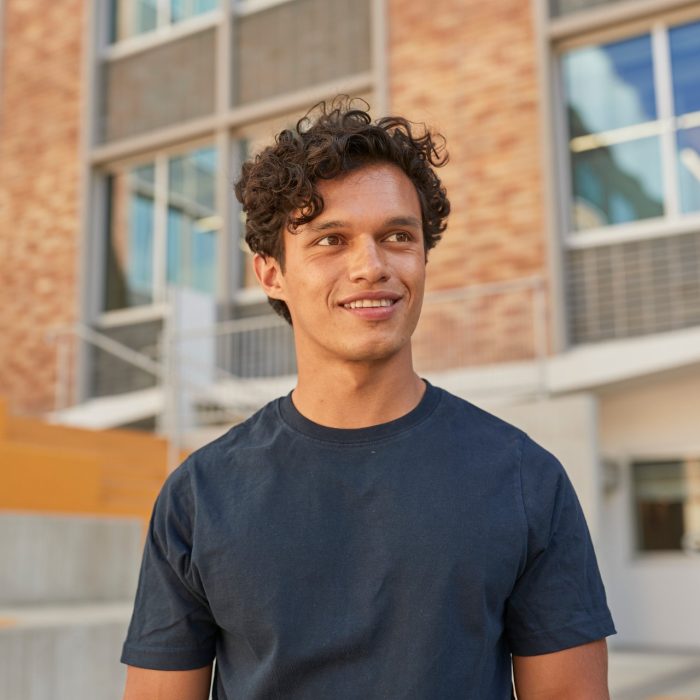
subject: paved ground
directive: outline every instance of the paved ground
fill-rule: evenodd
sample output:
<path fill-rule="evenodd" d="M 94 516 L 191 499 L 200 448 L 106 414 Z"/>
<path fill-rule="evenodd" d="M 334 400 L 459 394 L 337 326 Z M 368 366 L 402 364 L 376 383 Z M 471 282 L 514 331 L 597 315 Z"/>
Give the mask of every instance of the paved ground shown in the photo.
<path fill-rule="evenodd" d="M 675 654 L 617 650 L 612 649 L 610 653 L 610 663 L 609 672 L 611 695 L 612 700 L 700 700 L 700 653 L 692 654 Z"/>

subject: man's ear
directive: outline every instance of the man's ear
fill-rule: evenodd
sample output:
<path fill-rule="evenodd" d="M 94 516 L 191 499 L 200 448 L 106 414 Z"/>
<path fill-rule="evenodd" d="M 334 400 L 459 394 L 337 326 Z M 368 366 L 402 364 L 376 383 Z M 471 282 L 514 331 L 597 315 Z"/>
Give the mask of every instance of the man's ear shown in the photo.
<path fill-rule="evenodd" d="M 266 256 L 256 253 L 253 259 L 254 270 L 257 278 L 263 290 L 267 296 L 274 299 L 285 300 L 284 293 L 284 279 L 279 262 L 273 256 Z"/>

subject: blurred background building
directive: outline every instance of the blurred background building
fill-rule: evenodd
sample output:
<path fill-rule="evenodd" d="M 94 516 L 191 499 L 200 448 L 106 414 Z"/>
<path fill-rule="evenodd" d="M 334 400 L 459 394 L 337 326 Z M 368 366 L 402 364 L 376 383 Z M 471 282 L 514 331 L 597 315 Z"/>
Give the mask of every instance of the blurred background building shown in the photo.
<path fill-rule="evenodd" d="M 109 659 L 117 654 L 139 557 L 140 518 L 145 518 L 168 465 L 295 385 L 292 334 L 254 284 L 232 186 L 242 161 L 317 102 L 343 93 L 366 98 L 375 116 L 396 112 L 436 128 L 446 136 L 451 163 L 441 172 L 453 206 L 448 232 L 429 260 L 429 288 L 414 345 L 417 368 L 432 381 L 516 423 L 559 456 L 575 482 L 596 542 L 619 632 L 614 645 L 700 652 L 700 5 L 699 0 L 446 0 L 440 3 L 392 0 L 0 0 L 0 393 L 5 409 L 0 415 L 0 554 L 7 563 L 0 613 L 0 663 L 15 669 L 20 632 L 25 653 L 42 645 L 30 632 L 46 623 L 16 611 L 52 603 L 55 644 L 76 648 L 75 627 L 63 626 L 70 615 L 94 626 L 79 642 Z M 47 584 L 27 585 L 28 560 L 45 562 Z M 62 546 L 62 580 L 49 554 Z"/>

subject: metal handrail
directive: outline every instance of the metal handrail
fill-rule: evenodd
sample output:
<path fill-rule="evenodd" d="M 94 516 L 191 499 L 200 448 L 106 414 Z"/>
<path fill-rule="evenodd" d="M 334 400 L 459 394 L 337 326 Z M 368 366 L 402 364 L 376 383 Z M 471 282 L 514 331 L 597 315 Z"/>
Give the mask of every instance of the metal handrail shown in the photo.
<path fill-rule="evenodd" d="M 173 340 L 182 340 L 195 338 L 203 336 L 218 336 L 238 332 L 244 332 L 286 326 L 287 322 L 279 316 L 275 315 L 262 315 L 245 318 L 234 319 L 218 323 L 213 325 L 190 329 L 186 331 L 174 332 L 171 336 Z"/>
<path fill-rule="evenodd" d="M 544 288 L 544 278 L 540 276 L 531 276 L 510 280 L 472 285 L 461 287 L 430 291 L 425 294 L 424 303 L 441 303 L 491 295 L 497 293 L 527 289 L 533 289 Z"/>
<path fill-rule="evenodd" d="M 49 341 L 58 343 L 57 356 L 56 387 L 54 406 L 56 412 L 65 409 L 69 403 L 69 368 L 68 347 L 66 341 L 70 336 L 76 336 L 86 342 L 116 357 L 124 362 L 153 375 L 159 380 L 163 380 L 165 373 L 164 365 L 137 351 L 81 323 L 77 322 L 72 324 L 52 328 L 48 330 L 46 336 Z"/>
<path fill-rule="evenodd" d="M 534 357 L 537 367 L 537 392 L 538 396 L 546 396 L 546 364 L 548 344 L 547 340 L 545 316 L 546 312 L 546 299 L 545 295 L 546 287 L 545 279 L 538 275 L 515 279 L 428 292 L 424 298 L 424 304 L 447 303 L 485 297 L 491 295 L 522 290 L 530 290 L 533 294 Z"/>
<path fill-rule="evenodd" d="M 197 328 L 178 330 L 167 320 L 174 315 L 169 313 L 160 339 L 161 354 L 159 361 L 79 322 L 51 329 L 47 335 L 52 341 L 58 341 L 56 411 L 69 405 L 70 356 L 67 338 L 74 336 L 130 365 L 154 376 L 161 385 L 163 393 L 163 426 L 168 437 L 170 448 L 169 462 L 171 467 L 177 463 L 185 428 L 180 417 L 182 401 L 204 396 L 201 390 L 206 388 L 201 381 L 194 381 L 183 372 L 183 367 L 211 370 L 211 383 L 216 384 L 227 379 L 240 380 L 239 375 L 216 364 L 210 365 L 196 357 L 192 357 L 184 348 L 186 341 L 204 337 L 213 338 L 239 333 L 243 334 L 288 326 L 286 321 L 275 315 L 258 316 L 231 320 Z M 519 279 L 427 292 L 424 301 L 429 306 L 463 301 L 516 291 L 532 291 L 533 357 L 537 370 L 536 386 L 532 389 L 541 395 L 546 392 L 546 359 L 547 353 L 545 280 L 538 275 Z"/>
<path fill-rule="evenodd" d="M 75 335 L 94 346 L 99 348 L 120 359 L 159 378 L 163 376 L 164 369 L 162 365 L 148 356 L 133 349 L 89 327 L 79 323 L 68 326 L 59 327 L 50 329 L 47 334 L 50 340 L 62 336 Z"/>

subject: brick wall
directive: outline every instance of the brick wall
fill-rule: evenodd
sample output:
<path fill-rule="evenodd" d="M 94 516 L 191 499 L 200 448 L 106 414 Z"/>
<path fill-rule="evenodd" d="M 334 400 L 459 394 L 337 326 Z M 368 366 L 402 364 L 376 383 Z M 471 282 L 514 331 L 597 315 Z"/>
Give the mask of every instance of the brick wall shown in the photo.
<path fill-rule="evenodd" d="M 392 110 L 437 126 L 447 137 L 452 162 L 442 171 L 454 209 L 444 241 L 429 256 L 429 290 L 513 279 L 546 271 L 539 142 L 539 121 L 534 38 L 530 3 L 519 0 L 449 0 L 433 5 L 415 0 L 389 0 L 389 65 Z M 0 323 L 0 395 L 7 395 L 14 411 L 35 412 L 50 408 L 55 380 L 55 349 L 44 341 L 47 328 L 76 319 L 78 242 L 81 21 L 84 3 L 80 0 L 47 3 L 40 0 L 4 0 L 4 39 L 0 101 Z M 471 357 L 458 354 L 449 341 L 448 364 L 514 359 L 530 356 L 532 299 L 526 292 L 466 305 L 451 304 L 426 314 L 416 342 L 419 356 L 422 340 L 429 356 L 443 329 L 450 328 L 454 339 L 469 336 L 476 341 Z"/>
<path fill-rule="evenodd" d="M 0 282 L 0 395 L 7 396 L 14 411 L 35 412 L 49 408 L 54 388 L 54 349 L 44 341 L 47 328 L 76 318 L 76 269 L 77 265 L 80 93 L 82 0 L 47 2 L 43 0 L 5 0 L 0 85 Z"/>
<path fill-rule="evenodd" d="M 452 202 L 452 212 L 445 238 L 429 256 L 429 290 L 508 280 L 547 272 L 539 133 L 539 110 L 535 39 L 531 3 L 520 0 L 446 0 L 440 3 L 426 3 L 413 0 L 389 0 L 389 37 L 390 109 L 415 120 L 426 121 L 446 136 L 451 162 L 440 172 Z M 415 341 L 419 356 L 423 336 L 431 336 L 434 348 L 437 329 L 462 324 L 462 334 L 478 333 L 481 345 L 492 348 L 488 352 L 478 351 L 472 358 L 474 362 L 513 359 L 531 355 L 532 294 L 519 292 L 480 305 L 479 316 L 465 325 L 468 307 L 456 304 L 424 318 Z"/>

